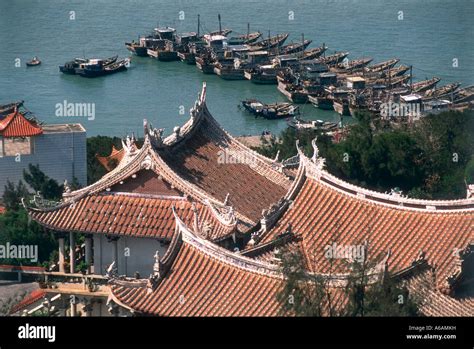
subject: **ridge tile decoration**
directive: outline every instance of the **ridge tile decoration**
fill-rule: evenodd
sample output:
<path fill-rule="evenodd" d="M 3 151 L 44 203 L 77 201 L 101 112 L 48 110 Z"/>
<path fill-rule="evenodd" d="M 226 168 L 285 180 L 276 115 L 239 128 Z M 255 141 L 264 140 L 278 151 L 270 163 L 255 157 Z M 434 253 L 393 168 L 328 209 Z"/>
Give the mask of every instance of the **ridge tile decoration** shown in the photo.
<path fill-rule="evenodd" d="M 15 111 L 7 115 L 2 119 L 0 119 L 0 136 L 5 137 L 27 137 L 39 135 L 43 133 L 42 128 L 33 121 L 28 119 L 15 108 Z"/>

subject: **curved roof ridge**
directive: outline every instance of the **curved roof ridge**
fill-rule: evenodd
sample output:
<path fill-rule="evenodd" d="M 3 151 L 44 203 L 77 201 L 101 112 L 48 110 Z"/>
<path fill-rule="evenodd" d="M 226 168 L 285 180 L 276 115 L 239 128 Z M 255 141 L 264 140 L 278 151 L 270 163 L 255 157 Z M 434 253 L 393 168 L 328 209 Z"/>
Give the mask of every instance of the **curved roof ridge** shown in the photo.
<path fill-rule="evenodd" d="M 237 254 L 228 250 L 200 237 L 189 228 L 187 226 L 173 210 L 176 222 L 176 228 L 180 235 L 183 242 L 188 244 L 205 254 L 210 256 L 215 259 L 224 263 L 247 271 L 272 277 L 283 278 L 283 276 L 276 265 L 270 264 Z"/>
<path fill-rule="evenodd" d="M 350 183 L 331 174 L 325 168 L 325 159 L 318 156 L 318 150 L 314 140 L 313 142 L 314 154 L 310 160 L 299 148 L 300 158 L 304 165 L 306 170 L 306 176 L 315 180 L 322 184 L 347 195 L 354 197 L 360 200 L 393 208 L 426 212 L 457 212 L 470 211 L 474 210 L 474 198 L 450 200 L 429 200 L 409 198 L 404 196 L 384 193 L 364 188 Z M 421 207 L 412 207 L 406 205 L 415 205 Z M 458 206 L 467 206 L 461 208 Z"/>

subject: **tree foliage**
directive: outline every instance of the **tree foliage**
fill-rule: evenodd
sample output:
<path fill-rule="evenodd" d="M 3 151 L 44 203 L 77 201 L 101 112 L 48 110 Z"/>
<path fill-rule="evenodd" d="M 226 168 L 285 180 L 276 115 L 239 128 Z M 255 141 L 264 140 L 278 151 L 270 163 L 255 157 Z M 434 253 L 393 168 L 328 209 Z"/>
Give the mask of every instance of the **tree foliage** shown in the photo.
<path fill-rule="evenodd" d="M 349 134 L 344 140 L 334 144 L 328 136 L 320 135 L 315 131 L 296 131 L 289 128 L 283 131 L 278 139 L 273 139 L 269 142 L 265 142 L 257 150 L 269 157 L 274 157 L 279 150 L 282 160 L 296 154 L 295 141 L 299 139 L 304 152 L 308 155 L 312 155 L 311 140 L 318 135 L 317 142 L 321 156 L 325 157 L 327 170 L 333 174 L 350 182 L 375 190 L 386 192 L 398 187 L 411 197 L 430 199 L 449 199 L 464 198 L 466 193 L 465 182 L 474 183 L 474 111 L 459 112 L 449 111 L 435 115 L 429 115 L 409 126 L 391 127 L 374 123 L 364 114 L 358 114 L 359 122 L 351 127 Z"/>

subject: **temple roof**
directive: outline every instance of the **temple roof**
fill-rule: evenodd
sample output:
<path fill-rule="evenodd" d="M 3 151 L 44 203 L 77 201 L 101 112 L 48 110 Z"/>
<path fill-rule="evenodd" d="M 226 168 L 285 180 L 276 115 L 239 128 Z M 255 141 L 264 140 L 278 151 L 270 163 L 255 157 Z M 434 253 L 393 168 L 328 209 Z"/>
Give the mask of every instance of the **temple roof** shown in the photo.
<path fill-rule="evenodd" d="M 93 184 L 75 191 L 65 191 L 62 202 L 52 207 L 28 207 L 32 218 L 49 228 L 60 231 L 74 230 L 91 233 L 123 234 L 137 236 L 153 236 L 166 239 L 170 239 L 169 223 L 166 219 L 161 221 L 162 226 L 151 220 L 147 224 L 156 226 L 156 229 L 142 231 L 143 214 L 149 218 L 162 215 L 171 218 L 171 208 L 178 199 L 198 203 L 202 209 L 199 214 L 201 220 L 208 220 L 207 212 L 215 216 L 215 224 L 222 225 L 221 229 L 214 229 L 211 238 L 218 240 L 228 237 L 236 230 L 243 234 L 256 225 L 262 209 L 279 200 L 286 194 L 291 182 L 278 168 L 279 164 L 252 151 L 226 133 L 209 114 L 205 102 L 205 83 L 202 92 L 191 112 L 191 119 L 181 127 L 176 127 L 173 134 L 165 139 L 161 138 L 162 130 L 154 129 L 144 120 L 145 139 L 142 147 L 138 150 L 133 137 L 122 141 L 122 151 L 113 150 L 111 156 L 120 160 L 115 168 Z M 219 163 L 217 156 L 222 152 L 237 152 L 253 165 Z M 134 210 L 123 212 L 123 206 L 138 207 Z M 128 220 L 119 219 L 116 214 L 129 216 Z"/>
<path fill-rule="evenodd" d="M 0 136 L 7 137 L 26 137 L 39 135 L 43 133 L 42 128 L 33 121 L 28 119 L 21 113 L 15 108 L 14 112 L 10 113 L 0 120 Z"/>
<path fill-rule="evenodd" d="M 111 282 L 112 298 L 119 304 L 138 313 L 165 316 L 274 316 L 278 314 L 279 306 L 276 295 L 282 286 L 282 278 L 275 266 L 255 261 L 250 258 L 240 256 L 211 243 L 188 229 L 181 220 L 177 217 L 178 232 L 167 253 L 161 260 L 159 280 L 155 286 L 147 286 L 146 280 L 131 281 L 116 279 Z"/>
<path fill-rule="evenodd" d="M 70 202 L 58 208 L 47 210 L 29 209 L 30 216 L 45 227 L 57 231 L 71 231 L 83 233 L 100 233 L 111 235 L 154 238 L 164 241 L 170 241 L 174 233 L 175 224 L 172 207 L 176 208 L 177 214 L 188 224 L 193 224 L 196 218 L 200 228 L 210 230 L 207 238 L 217 240 L 227 237 L 235 231 L 235 226 L 231 224 L 224 224 L 218 219 L 209 206 L 198 203 L 193 203 L 180 196 L 158 196 L 136 195 L 129 193 L 102 192 L 102 193 L 85 196 L 75 202 Z"/>
<path fill-rule="evenodd" d="M 474 242 L 474 199 L 436 201 L 411 199 L 398 195 L 377 193 L 345 182 L 333 176 L 323 169 L 325 159 L 317 158 L 317 150 L 315 146 L 315 155 L 312 160 L 300 153 L 300 157 L 305 169 L 305 175 L 300 178 L 299 189 L 272 226 L 263 231 L 259 232 L 258 243 L 250 248 L 254 250 L 261 246 L 268 246 L 285 234 L 289 233 L 299 240 L 310 271 L 320 273 L 327 272 L 331 266 L 330 260 L 324 256 L 328 246 L 354 246 L 367 244 L 369 258 L 386 258 L 389 269 L 394 272 L 399 272 L 410 268 L 413 262 L 423 260 L 436 267 L 438 286 L 442 289 L 449 288 L 448 278 L 454 277 L 459 274 L 461 259 L 459 253 L 468 249 Z M 343 273 L 347 268 L 347 261 L 333 260 L 332 270 Z M 263 253 L 269 253 L 267 248 Z"/>

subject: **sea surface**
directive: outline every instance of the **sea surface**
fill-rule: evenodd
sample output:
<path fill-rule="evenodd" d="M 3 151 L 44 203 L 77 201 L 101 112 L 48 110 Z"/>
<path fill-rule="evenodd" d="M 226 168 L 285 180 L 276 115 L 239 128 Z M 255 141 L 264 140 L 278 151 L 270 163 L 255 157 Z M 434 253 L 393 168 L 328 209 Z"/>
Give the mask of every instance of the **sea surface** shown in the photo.
<path fill-rule="evenodd" d="M 160 62 L 147 58 L 133 57 L 130 70 L 110 76 L 93 79 L 64 75 L 59 72 L 58 66 L 76 57 L 108 57 L 118 54 L 122 57 L 130 56 L 123 43 L 151 31 L 157 25 L 175 27 L 178 32 L 196 31 L 198 13 L 203 27 L 206 31 L 218 29 L 217 13 L 222 15 L 223 27 L 230 28 L 236 33 L 246 33 L 248 22 L 252 31 L 260 30 L 265 35 L 289 31 L 290 37 L 287 42 L 301 40 L 301 34 L 313 41 L 312 48 L 325 43 L 331 50 L 350 50 L 350 59 L 370 56 L 377 62 L 395 57 L 400 58 L 402 64 L 413 65 L 414 81 L 436 76 L 443 78 L 440 84 L 458 81 L 466 86 L 474 83 L 474 0 L 401 0 L 397 1 L 369 0 L 299 0 L 293 1 L 271 0 L 197 0 L 179 1 L 147 0 L 120 1 L 114 0 L 65 1 L 59 0 L 0 0 L 0 104 L 23 99 L 27 107 L 46 123 L 81 122 L 87 130 L 88 135 L 113 135 L 122 137 L 133 132 L 138 136 L 143 134 L 142 122 L 145 117 L 156 127 L 165 128 L 165 133 L 170 133 L 174 126 L 184 124 L 204 80 L 208 87 L 208 107 L 225 129 L 236 135 L 260 134 L 264 129 L 276 133 L 286 127 L 285 120 L 273 121 L 257 119 L 238 108 L 240 101 L 247 98 L 257 98 L 265 102 L 286 101 L 274 85 L 267 86 L 255 85 L 247 81 L 225 81 L 214 75 L 204 75 L 195 67 L 179 62 Z M 95 103 L 95 118 L 56 116 L 56 105 L 65 101 L 72 103 Z M 304 118 L 338 121 L 338 116 L 334 112 L 318 110 L 310 105 L 303 105 L 302 110 Z M 43 62 L 40 67 L 26 68 L 25 62 L 37 55 Z"/>

